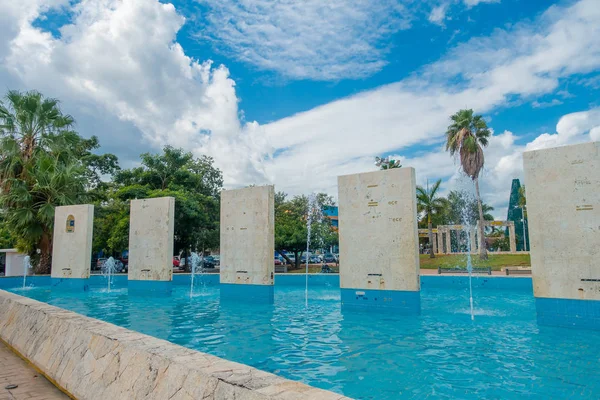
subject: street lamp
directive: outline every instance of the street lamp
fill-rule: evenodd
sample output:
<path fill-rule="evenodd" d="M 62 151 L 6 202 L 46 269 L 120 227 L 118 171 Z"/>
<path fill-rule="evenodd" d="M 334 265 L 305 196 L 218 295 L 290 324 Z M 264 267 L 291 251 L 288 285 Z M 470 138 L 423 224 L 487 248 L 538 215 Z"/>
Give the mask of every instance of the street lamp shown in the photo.
<path fill-rule="evenodd" d="M 521 219 L 522 224 L 523 228 L 523 236 L 524 246 L 523 250 L 526 251 L 527 251 L 527 240 L 526 235 L 525 220 L 524 209 L 526 209 L 526 205 L 521 206 L 517 205 L 514 207 L 517 208 L 521 209 L 522 218 Z"/>

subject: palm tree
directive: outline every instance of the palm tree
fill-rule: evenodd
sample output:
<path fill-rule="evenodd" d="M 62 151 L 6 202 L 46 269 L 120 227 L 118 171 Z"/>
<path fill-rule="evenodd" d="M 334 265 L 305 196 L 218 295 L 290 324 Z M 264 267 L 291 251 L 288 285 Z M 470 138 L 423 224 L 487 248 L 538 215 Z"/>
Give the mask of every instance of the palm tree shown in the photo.
<path fill-rule="evenodd" d="M 484 165 L 484 155 L 482 147 L 488 146 L 488 139 L 491 133 L 484 119 L 479 115 L 473 115 L 473 109 L 463 109 L 451 116 L 452 123 L 448 127 L 446 134 L 446 149 L 453 156 L 459 155 L 462 171 L 474 181 L 479 211 L 479 234 L 481 239 L 480 254 L 480 259 L 487 259 L 487 251 L 485 245 L 484 234 L 485 230 L 484 223 L 484 218 L 479 187 L 479 175 Z"/>
<path fill-rule="evenodd" d="M 30 253 L 40 248 L 40 262 L 38 272 L 49 272 L 54 211 L 55 206 L 74 204 L 79 201 L 85 192 L 82 165 L 73 152 L 74 144 L 81 140 L 77 134 L 68 130 L 73 123 L 72 117 L 61 113 L 57 100 L 44 98 L 39 92 L 28 92 L 8 91 L 5 103 L 0 102 L 0 205 L 4 212 L 4 216 L 17 242 L 17 249 Z"/>
<path fill-rule="evenodd" d="M 419 213 L 424 213 L 427 218 L 428 230 L 430 249 L 430 258 L 434 258 L 433 243 L 432 216 L 440 214 L 444 211 L 446 205 L 445 199 L 437 196 L 437 193 L 441 184 L 441 178 L 430 188 L 424 188 L 418 185 L 416 189 L 417 193 L 417 207 Z"/>
<path fill-rule="evenodd" d="M 32 157 L 37 145 L 45 139 L 51 139 L 53 135 L 66 131 L 73 125 L 74 121 L 71 116 L 62 114 L 58 100 L 50 98 L 44 98 L 41 93 L 34 91 L 24 93 L 14 90 L 9 90 L 6 96 L 6 105 L 0 101 L 0 133 L 7 136 L 11 136 L 20 144 L 22 162 L 26 162 Z"/>
<path fill-rule="evenodd" d="M 380 157 L 376 157 L 375 160 L 375 165 L 381 169 L 382 170 L 401 168 L 400 160 L 396 160 L 392 159 L 389 157 L 384 158 Z"/>

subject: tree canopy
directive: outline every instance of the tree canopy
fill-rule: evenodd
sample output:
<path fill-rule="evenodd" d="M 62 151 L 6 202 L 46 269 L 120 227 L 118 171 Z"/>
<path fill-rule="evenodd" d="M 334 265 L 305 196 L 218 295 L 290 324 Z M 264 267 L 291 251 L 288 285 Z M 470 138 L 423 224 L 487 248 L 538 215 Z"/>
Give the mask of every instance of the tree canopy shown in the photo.
<path fill-rule="evenodd" d="M 310 213 L 311 225 L 311 249 L 318 249 L 325 248 L 338 243 L 337 232 L 332 229 L 330 220 L 322 215 L 322 211 L 325 206 L 331 206 L 335 204 L 332 197 L 322 193 L 316 194 L 313 205 L 309 208 L 309 197 L 304 195 L 295 196 L 288 200 L 286 194 L 278 191 L 275 195 L 275 250 L 290 262 L 286 252 L 294 253 L 296 269 L 300 266 L 300 255 L 307 250 L 308 229 L 307 224 Z"/>
<path fill-rule="evenodd" d="M 95 138 L 86 140 L 72 130 L 74 121 L 72 117 L 61 112 L 58 100 L 47 98 L 35 91 L 23 93 L 10 90 L 0 105 L 0 206 L 11 237 L 20 251 L 30 253 L 40 250 L 40 257 L 37 272 L 49 272 L 55 207 L 83 202 L 89 197 L 86 188 L 92 180 L 93 172 L 85 157 L 97 142 Z"/>

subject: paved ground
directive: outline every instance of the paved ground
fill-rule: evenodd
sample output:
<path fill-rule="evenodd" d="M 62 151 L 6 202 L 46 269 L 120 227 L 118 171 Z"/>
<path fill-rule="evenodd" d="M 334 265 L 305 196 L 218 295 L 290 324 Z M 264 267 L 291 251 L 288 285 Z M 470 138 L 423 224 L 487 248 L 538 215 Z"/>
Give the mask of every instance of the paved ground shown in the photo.
<path fill-rule="evenodd" d="M 0 400 L 60 400 L 68 399 L 70 398 L 58 389 L 23 360 L 15 354 L 0 341 Z M 18 385 L 18 388 L 9 390 L 4 387 L 11 384 Z"/>

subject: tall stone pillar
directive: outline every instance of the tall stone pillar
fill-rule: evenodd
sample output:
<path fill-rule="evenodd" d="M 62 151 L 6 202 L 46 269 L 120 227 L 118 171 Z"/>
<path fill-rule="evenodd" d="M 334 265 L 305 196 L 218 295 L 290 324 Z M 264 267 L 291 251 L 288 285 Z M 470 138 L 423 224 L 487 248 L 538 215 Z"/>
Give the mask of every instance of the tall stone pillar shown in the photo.
<path fill-rule="evenodd" d="M 86 204 L 84 205 L 60 206 L 55 208 L 51 274 L 53 287 L 63 289 L 88 290 L 88 280 L 90 275 L 93 228 L 94 206 Z"/>
<path fill-rule="evenodd" d="M 437 252 L 437 242 L 436 238 L 437 234 L 436 233 L 432 233 L 431 240 L 432 241 L 431 246 L 431 250 L 435 255 Z"/>
<path fill-rule="evenodd" d="M 260 301 L 273 301 L 274 265 L 274 186 L 261 186 L 232 190 L 225 190 L 221 192 L 221 204 L 220 245 L 221 255 L 220 268 L 221 298 L 254 299 Z"/>
<path fill-rule="evenodd" d="M 434 238 L 437 244 L 437 254 L 441 254 L 443 253 L 443 249 L 442 232 L 440 227 L 438 225 L 438 230 Z"/>
<path fill-rule="evenodd" d="M 600 141 L 528 152 L 523 153 L 528 214 L 530 247 L 534 293 L 539 324 L 575 327 L 600 330 L 600 233 Z"/>
<path fill-rule="evenodd" d="M 446 243 L 446 254 L 450 254 L 452 253 L 451 240 L 451 229 L 447 228 L 445 231 L 446 237 L 445 239 Z"/>
<path fill-rule="evenodd" d="M 471 253 L 476 253 L 477 251 L 477 238 L 476 230 L 473 226 L 469 228 L 470 242 Z"/>
<path fill-rule="evenodd" d="M 415 173 L 414 168 L 400 168 L 338 177 L 339 203 L 339 227 L 340 257 L 343 263 L 340 273 L 340 281 L 342 304 L 344 308 L 384 309 L 403 314 L 416 314 L 420 312 L 420 287 Z"/>
<path fill-rule="evenodd" d="M 138 293 L 170 293 L 171 289 L 173 265 L 174 216 L 175 198 L 170 197 L 132 200 L 130 204 L 129 258 L 128 271 L 128 286 L 129 292 Z"/>
<path fill-rule="evenodd" d="M 515 227 L 514 222 L 510 221 L 509 222 L 509 227 L 508 225 L 509 231 L 509 238 L 510 250 L 511 254 L 516 252 L 516 242 Z"/>

